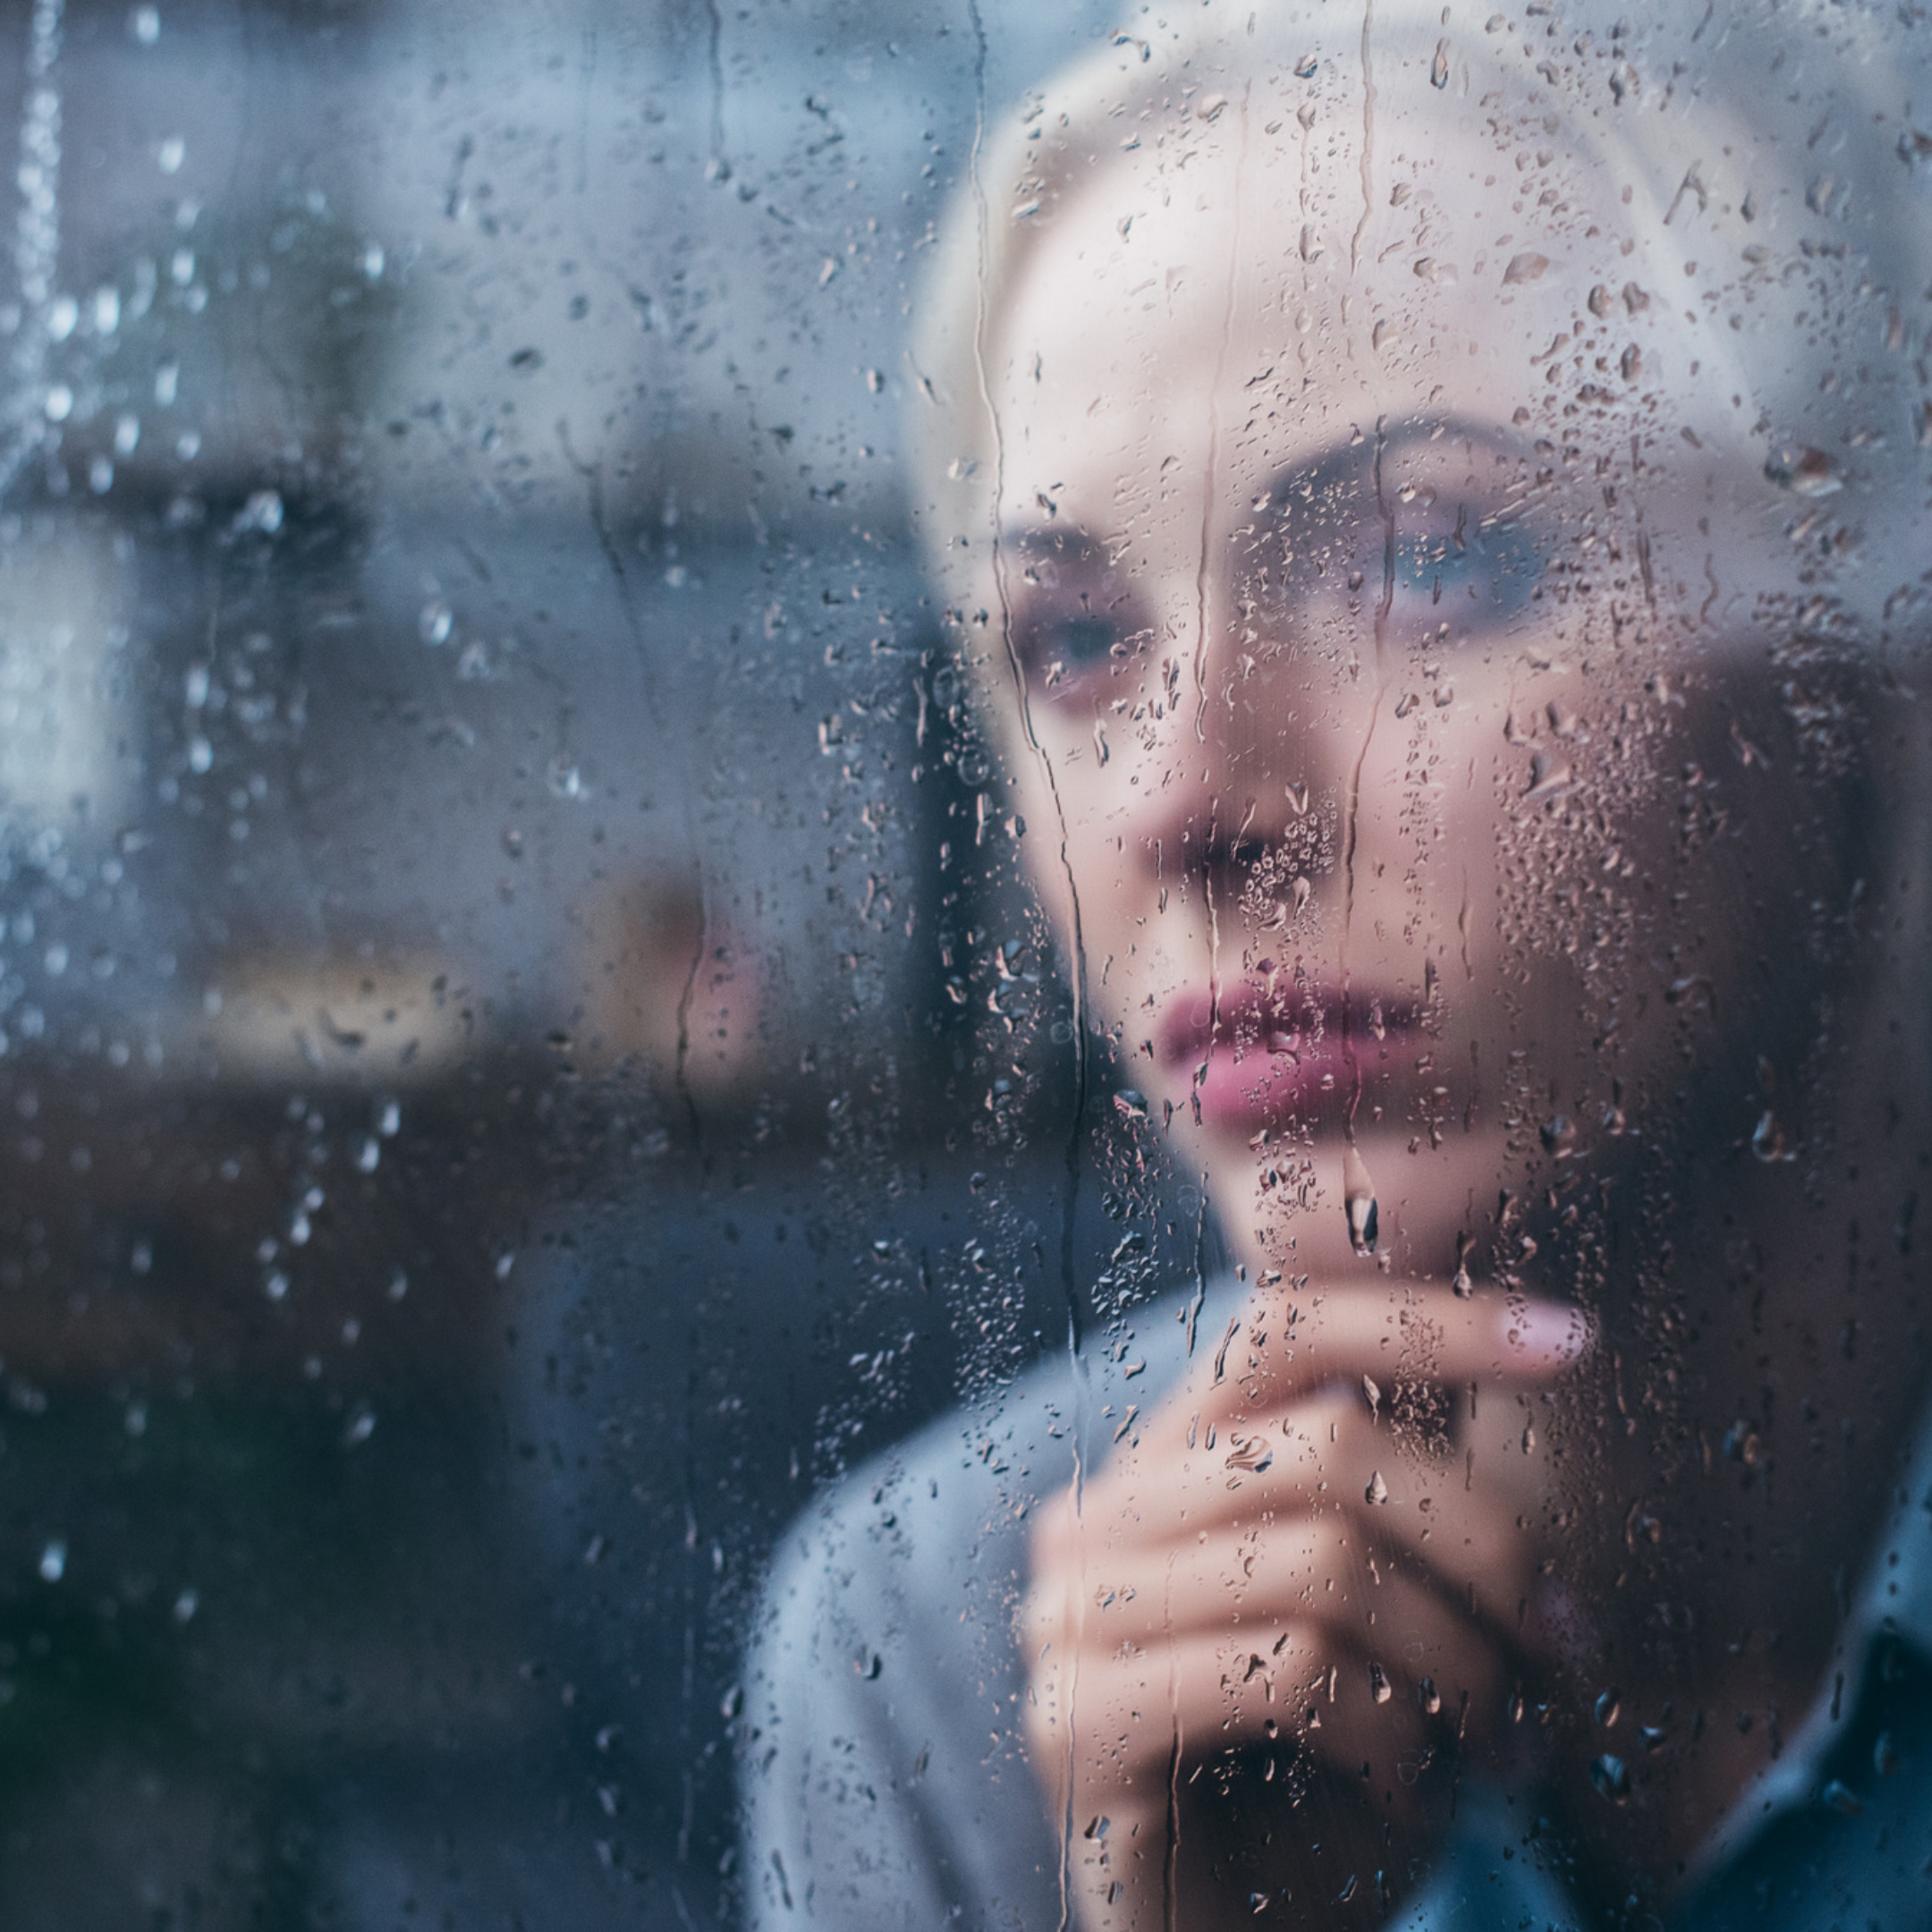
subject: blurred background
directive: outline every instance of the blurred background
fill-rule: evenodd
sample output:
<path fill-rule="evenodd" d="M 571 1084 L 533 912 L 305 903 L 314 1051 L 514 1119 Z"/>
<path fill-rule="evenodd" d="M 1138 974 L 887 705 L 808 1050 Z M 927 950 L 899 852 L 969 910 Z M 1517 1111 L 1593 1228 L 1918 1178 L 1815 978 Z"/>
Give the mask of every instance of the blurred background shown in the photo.
<path fill-rule="evenodd" d="M 908 305 L 977 127 L 1111 24 L 1089 0 L 541 3 L 15 0 L 0 16 L 0 1922 L 9 1927 L 586 1927 L 732 1922 L 737 1655 L 767 1548 L 815 1488 L 959 1398 L 991 1400 L 1019 1363 L 1198 1265 L 1199 1195 L 1148 1172 L 1112 1107 L 1080 1106 L 1071 1015 L 907 530 Z"/>

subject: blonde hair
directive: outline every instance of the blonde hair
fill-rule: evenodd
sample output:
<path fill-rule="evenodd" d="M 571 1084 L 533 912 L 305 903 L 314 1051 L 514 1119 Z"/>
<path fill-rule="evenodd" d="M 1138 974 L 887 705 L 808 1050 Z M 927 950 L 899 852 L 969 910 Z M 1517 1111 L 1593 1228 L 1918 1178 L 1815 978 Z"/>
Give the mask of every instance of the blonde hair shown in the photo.
<path fill-rule="evenodd" d="M 1576 303 L 1648 300 L 1644 327 L 1674 333 L 1715 403 L 1707 434 L 1759 451 L 1768 473 L 1803 492 L 1843 487 L 1873 547 L 1909 557 L 1922 531 L 1932 262 L 1932 138 L 1910 117 L 1915 81 L 1932 116 L 1924 38 L 1875 7 L 1759 0 L 1631 22 L 1607 4 L 1538 5 L 1484 19 L 1426 0 L 1366 0 L 1360 13 L 1318 0 L 1211 0 L 1181 28 L 1114 38 L 1025 101 L 977 148 L 935 254 L 911 352 L 920 385 L 910 435 L 914 512 L 942 581 L 961 584 L 961 540 L 993 534 L 1000 432 L 994 404 L 1011 301 L 1067 208 L 1130 147 L 1152 148 L 1233 139 L 1235 97 L 1254 98 L 1262 115 L 1356 143 L 1362 183 L 1348 234 L 1331 238 L 1325 275 L 1351 277 L 1407 233 L 1414 216 L 1392 204 L 1388 163 L 1405 142 L 1404 173 L 1428 174 L 1415 131 L 1454 113 L 1520 155 L 1546 142 L 1570 182 L 1607 181 L 1617 225 L 1572 237 Z M 1361 283 L 1360 326 L 1419 283 Z M 1849 602 L 1879 604 L 1895 587 L 1875 580 L 1839 587 Z"/>

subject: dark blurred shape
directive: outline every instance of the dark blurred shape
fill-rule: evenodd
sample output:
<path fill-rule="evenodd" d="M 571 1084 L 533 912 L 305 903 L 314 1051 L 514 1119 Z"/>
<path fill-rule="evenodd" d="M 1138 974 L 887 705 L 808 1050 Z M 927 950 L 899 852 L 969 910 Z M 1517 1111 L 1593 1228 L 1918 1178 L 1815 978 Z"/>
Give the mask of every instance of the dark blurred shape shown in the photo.
<path fill-rule="evenodd" d="M 0 541 L 0 1901 L 7 1926 L 691 1925 L 733 1911 L 731 1762 L 740 1629 L 770 1541 L 815 1483 L 1066 1332 L 1067 1276 L 1130 1297 L 1199 1239 L 1182 1216 L 1167 1248 L 1111 1275 L 1122 1198 L 1065 1187 L 1072 1046 L 1052 957 L 997 834 L 907 531 L 895 431 L 911 369 L 900 335 L 929 224 L 968 151 L 977 98 L 1049 67 L 1089 23 L 987 10 L 990 62 L 936 11 L 575 7 L 507 14 L 449 4 L 40 4 L 0 30 L 0 148 L 29 157 L 0 331 L 9 361 Z"/>

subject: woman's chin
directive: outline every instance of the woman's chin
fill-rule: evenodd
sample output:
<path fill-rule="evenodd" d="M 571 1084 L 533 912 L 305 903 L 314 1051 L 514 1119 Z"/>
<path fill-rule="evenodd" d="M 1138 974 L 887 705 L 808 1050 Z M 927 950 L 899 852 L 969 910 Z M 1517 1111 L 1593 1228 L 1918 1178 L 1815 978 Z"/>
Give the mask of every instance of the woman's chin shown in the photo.
<path fill-rule="evenodd" d="M 1174 1136 L 1207 1169 L 1210 1197 L 1236 1255 L 1258 1278 L 1268 1273 L 1345 1282 L 1378 1275 L 1478 1292 L 1496 1279 L 1486 1258 L 1494 1251 L 1500 1198 L 1522 1191 L 1526 1177 L 1521 1147 L 1504 1132 L 1456 1130 L 1436 1135 L 1412 1123 L 1359 1119 L 1352 1127 L 1339 1114 L 1306 1123 L 1231 1112 L 1185 1130 L 1176 1111 Z"/>

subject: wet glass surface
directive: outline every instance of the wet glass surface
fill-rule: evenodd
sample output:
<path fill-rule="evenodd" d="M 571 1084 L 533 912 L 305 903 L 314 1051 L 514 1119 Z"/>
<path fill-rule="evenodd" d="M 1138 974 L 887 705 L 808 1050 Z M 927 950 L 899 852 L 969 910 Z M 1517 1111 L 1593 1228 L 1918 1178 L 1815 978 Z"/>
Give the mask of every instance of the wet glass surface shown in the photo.
<path fill-rule="evenodd" d="M 0 22 L 0 143 L 10 153 L 0 302 L 0 1919 L 10 1926 L 1165 1925 L 1820 1922 L 1923 1914 L 1918 1758 L 1932 1656 L 1916 1216 L 1928 1159 L 1921 869 L 1928 307 L 1926 24 L 1915 8 L 1716 6 L 1673 21 L 1596 8 L 951 6 L 31 3 Z"/>

